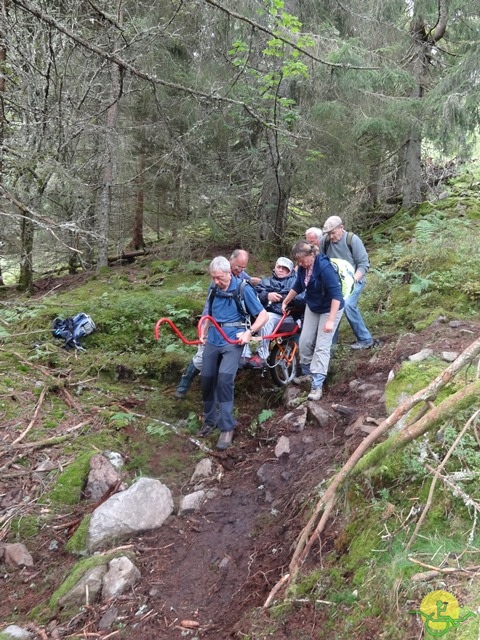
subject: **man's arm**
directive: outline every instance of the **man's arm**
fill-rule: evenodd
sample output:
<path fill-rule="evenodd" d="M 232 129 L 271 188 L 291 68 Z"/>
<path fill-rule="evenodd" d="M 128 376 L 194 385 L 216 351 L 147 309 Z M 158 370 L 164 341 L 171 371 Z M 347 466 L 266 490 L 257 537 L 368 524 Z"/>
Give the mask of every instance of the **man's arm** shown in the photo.
<path fill-rule="evenodd" d="M 351 249 L 352 256 L 354 263 L 355 271 L 354 278 L 356 282 L 360 281 L 365 276 L 368 271 L 370 266 L 368 254 L 361 239 L 355 234 L 352 236 Z"/>

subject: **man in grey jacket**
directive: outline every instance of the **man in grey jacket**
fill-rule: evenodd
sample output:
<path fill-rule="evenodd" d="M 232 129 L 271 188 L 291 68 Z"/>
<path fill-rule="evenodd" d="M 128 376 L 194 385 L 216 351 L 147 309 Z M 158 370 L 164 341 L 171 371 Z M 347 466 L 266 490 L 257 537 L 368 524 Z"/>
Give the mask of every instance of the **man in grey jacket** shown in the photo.
<path fill-rule="evenodd" d="M 331 216 L 326 220 L 322 230 L 324 235 L 320 244 L 320 251 L 332 258 L 338 258 L 348 261 L 355 269 L 354 279 L 355 283 L 353 292 L 346 298 L 345 303 L 344 313 L 356 337 L 356 342 L 352 344 L 351 348 L 357 350 L 370 348 L 375 344 L 372 336 L 366 326 L 358 306 L 358 299 L 366 283 L 366 274 L 370 266 L 367 252 L 361 240 L 357 235 L 345 230 L 342 220 L 339 216 Z"/>

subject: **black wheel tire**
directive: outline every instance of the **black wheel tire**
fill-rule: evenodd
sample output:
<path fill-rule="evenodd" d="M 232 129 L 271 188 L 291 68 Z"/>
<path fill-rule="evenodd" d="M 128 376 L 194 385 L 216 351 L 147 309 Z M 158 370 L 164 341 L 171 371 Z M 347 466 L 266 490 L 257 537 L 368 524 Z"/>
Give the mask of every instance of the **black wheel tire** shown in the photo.
<path fill-rule="evenodd" d="M 273 382 L 280 387 L 288 385 L 297 375 L 300 368 L 298 344 L 293 340 L 282 343 L 282 345 L 274 344 L 270 352 L 268 364 L 270 368 L 270 372 Z M 288 364 L 283 355 L 285 352 L 289 357 L 293 349 L 297 350 L 292 361 Z"/>

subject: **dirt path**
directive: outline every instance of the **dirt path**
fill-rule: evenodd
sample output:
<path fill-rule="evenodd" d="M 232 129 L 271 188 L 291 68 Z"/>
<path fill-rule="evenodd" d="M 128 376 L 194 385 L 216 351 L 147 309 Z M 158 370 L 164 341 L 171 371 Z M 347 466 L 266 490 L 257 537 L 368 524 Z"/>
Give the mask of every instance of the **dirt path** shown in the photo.
<path fill-rule="evenodd" d="M 360 414 L 383 418 L 384 405 L 377 395 L 368 401 L 351 380 L 357 380 L 383 390 L 389 371 L 409 355 L 429 346 L 436 351 L 461 351 L 479 335 L 480 327 L 470 322 L 451 326 L 440 323 L 417 335 L 406 335 L 393 343 L 385 339 L 378 350 L 354 354 L 354 378 L 329 387 L 319 404 L 332 413 L 333 419 L 327 428 L 321 428 L 312 420 L 308 420 L 305 429 L 298 431 L 280 421 L 282 409 L 261 427 L 256 438 L 247 433 L 245 425 L 258 408 L 237 400 L 245 418 L 231 449 L 215 458 L 219 469 L 208 485 L 218 492 L 200 511 L 188 517 L 172 517 L 159 529 L 124 542 L 134 552 L 142 578 L 132 592 L 107 605 L 90 605 L 67 624 L 48 624 L 41 639 L 59 640 L 79 633 L 133 640 L 174 640 L 186 637 L 216 640 L 242 636 L 241 632 L 251 623 L 253 610 L 262 606 L 271 588 L 287 569 L 295 542 L 309 505 L 307 499 L 321 483 L 331 477 L 333 470 L 363 437 L 358 431 L 347 437 L 346 431 Z M 58 586 L 53 579 L 73 560 L 60 548 L 53 568 L 51 546 L 55 533 L 46 529 L 37 540 L 38 549 L 30 549 L 35 558 L 35 568 L 2 577 L 3 598 L 0 603 L 0 619 L 10 619 L 12 607 L 25 612 L 48 597 L 49 584 L 41 580 L 42 575 L 52 574 L 50 593 Z M 321 629 L 321 614 L 305 605 L 297 615 L 289 618 L 289 624 L 306 632 Z M 281 434 L 289 438 L 290 454 L 278 459 L 273 450 Z M 259 396 L 269 392 L 269 383 L 255 378 L 256 373 L 241 373 L 251 376 L 249 383 Z M 336 523 L 332 522 L 323 542 L 325 551 L 332 544 Z M 335 404 L 351 407 L 353 412 L 341 413 L 331 408 Z M 191 486 L 176 488 L 183 495 L 194 490 Z M 276 640 L 292 638 L 286 625 L 284 636 L 276 636 Z M 36 581 L 43 586 L 39 589 L 27 588 Z M 186 438 L 184 447 L 192 451 L 193 446 Z M 319 561 L 316 555 L 309 561 L 313 564 Z M 370 637 L 379 637 L 370 629 Z"/>

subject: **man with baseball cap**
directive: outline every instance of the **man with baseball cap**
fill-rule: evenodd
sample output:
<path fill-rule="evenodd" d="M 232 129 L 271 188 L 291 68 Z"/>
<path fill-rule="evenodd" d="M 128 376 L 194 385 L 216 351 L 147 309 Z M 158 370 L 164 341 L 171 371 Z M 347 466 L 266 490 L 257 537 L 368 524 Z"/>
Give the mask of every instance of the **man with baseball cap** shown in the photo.
<path fill-rule="evenodd" d="M 355 233 L 345 231 L 342 219 L 334 214 L 326 220 L 322 230 L 324 235 L 320 244 L 320 251 L 332 258 L 338 258 L 348 261 L 355 270 L 354 276 L 355 284 L 353 292 L 345 300 L 344 313 L 356 337 L 356 342 L 351 345 L 352 350 L 369 349 L 375 344 L 372 336 L 366 326 L 358 306 L 358 299 L 366 283 L 366 275 L 370 266 L 367 252 L 360 238 Z M 333 342 L 338 340 L 338 329 Z"/>
<path fill-rule="evenodd" d="M 283 301 L 296 279 L 296 274 L 294 268 L 294 263 L 287 257 L 279 257 L 276 262 L 273 271 L 272 276 L 262 279 L 260 283 L 256 287 L 257 294 L 260 301 L 268 313 L 268 319 L 260 331 L 260 336 L 269 335 L 273 332 L 279 323 L 283 315 L 281 306 Z M 269 340 L 262 340 L 258 346 L 257 353 L 246 362 L 245 367 L 250 368 L 261 368 L 265 365 L 269 352 Z"/>

